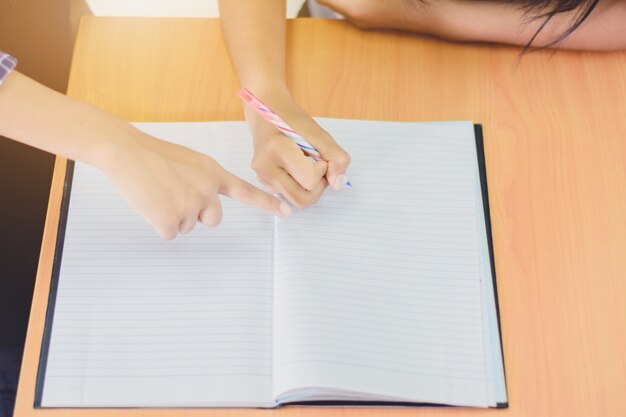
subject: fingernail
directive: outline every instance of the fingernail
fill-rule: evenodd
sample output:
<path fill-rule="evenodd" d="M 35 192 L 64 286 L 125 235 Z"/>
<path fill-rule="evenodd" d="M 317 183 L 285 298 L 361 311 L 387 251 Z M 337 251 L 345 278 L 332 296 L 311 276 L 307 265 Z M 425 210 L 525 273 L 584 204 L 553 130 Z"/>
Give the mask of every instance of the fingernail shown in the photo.
<path fill-rule="evenodd" d="M 288 216 L 291 214 L 292 210 L 290 206 L 284 202 L 281 202 L 279 208 L 280 211 L 283 215 Z"/>
<path fill-rule="evenodd" d="M 346 179 L 345 175 L 341 174 L 337 176 L 333 182 L 332 187 L 334 191 L 341 191 L 343 188 L 346 181 Z"/>

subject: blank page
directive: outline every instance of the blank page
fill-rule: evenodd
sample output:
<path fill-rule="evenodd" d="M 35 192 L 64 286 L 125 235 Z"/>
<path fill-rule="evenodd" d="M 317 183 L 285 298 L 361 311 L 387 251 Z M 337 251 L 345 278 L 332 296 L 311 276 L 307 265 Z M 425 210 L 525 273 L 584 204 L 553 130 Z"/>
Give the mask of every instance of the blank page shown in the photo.
<path fill-rule="evenodd" d="M 484 343 L 478 222 L 482 202 L 477 197 L 477 158 L 472 123 L 391 123 L 320 119 L 321 123 L 351 155 L 353 161 L 348 173 L 354 186 L 339 193 L 327 191 L 317 205 L 278 221 L 276 235 L 274 382 L 274 394 L 285 401 L 296 400 L 303 394 L 321 394 L 357 398 L 369 394 L 371 398 L 487 407 L 492 401 Z M 324 387 L 324 390 L 306 390 L 310 387 Z"/>
<path fill-rule="evenodd" d="M 198 224 L 190 235 L 182 235 L 171 241 L 164 241 L 127 205 L 100 171 L 78 162 L 75 168 L 45 379 L 42 406 L 137 406 L 272 405 L 272 343 L 273 217 L 223 198 L 224 220 L 220 228 L 210 229 Z M 252 152 L 248 130 L 244 123 L 157 123 L 136 125 L 153 135 L 211 154 L 226 167 L 251 180 L 255 177 L 249 168 Z"/>

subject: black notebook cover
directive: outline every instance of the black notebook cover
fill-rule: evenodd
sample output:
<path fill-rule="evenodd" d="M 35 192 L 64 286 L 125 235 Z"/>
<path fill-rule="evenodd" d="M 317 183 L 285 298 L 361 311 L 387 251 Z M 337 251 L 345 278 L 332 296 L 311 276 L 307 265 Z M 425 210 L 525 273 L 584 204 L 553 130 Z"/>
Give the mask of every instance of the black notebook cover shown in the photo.
<path fill-rule="evenodd" d="M 61 265 L 65 234 L 71 191 L 74 165 L 74 161 L 68 161 L 63 194 L 51 281 L 46 317 L 35 390 L 35 407 L 41 407 L 42 396 L 55 306 Z M 504 362 L 504 352 L 502 348 L 502 339 L 496 276 L 489 204 L 482 124 L 475 124 L 474 129 L 480 179 L 488 244 L 491 271 L 493 282 L 494 295 L 503 362 Z M 399 406 L 416 407 L 420 406 L 437 407 L 447 407 L 446 405 L 427 403 L 403 402 L 359 401 L 306 401 L 289 403 L 291 405 L 330 406 Z M 508 403 L 497 403 L 497 408 L 508 408 Z"/>

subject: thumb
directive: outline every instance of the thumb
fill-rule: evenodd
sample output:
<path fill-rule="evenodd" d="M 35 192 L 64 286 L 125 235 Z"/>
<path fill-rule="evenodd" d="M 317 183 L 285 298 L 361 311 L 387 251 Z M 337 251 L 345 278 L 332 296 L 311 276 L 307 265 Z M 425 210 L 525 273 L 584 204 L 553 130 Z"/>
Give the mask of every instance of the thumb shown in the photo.
<path fill-rule="evenodd" d="M 245 204 L 259 208 L 279 217 L 287 217 L 291 212 L 291 207 L 286 203 L 276 197 L 261 190 L 227 171 L 223 171 L 219 193 L 230 197 L 233 199 Z"/>
<path fill-rule="evenodd" d="M 315 145 L 320 153 L 321 157 L 328 162 L 326 176 L 329 184 L 336 192 L 342 188 L 346 181 L 345 173 L 351 162 L 351 159 L 349 154 L 335 142 L 331 136 L 325 132 L 327 137 L 324 140 L 316 141 Z"/>

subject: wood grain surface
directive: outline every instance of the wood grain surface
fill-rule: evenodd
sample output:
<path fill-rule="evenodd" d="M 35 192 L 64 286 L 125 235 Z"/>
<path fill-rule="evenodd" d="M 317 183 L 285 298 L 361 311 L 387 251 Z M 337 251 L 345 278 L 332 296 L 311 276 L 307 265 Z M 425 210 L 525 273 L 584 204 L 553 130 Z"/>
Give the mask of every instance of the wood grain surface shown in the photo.
<path fill-rule="evenodd" d="M 406 121 L 471 120 L 483 124 L 505 359 L 510 407 L 505 410 L 481 410 L 461 408 L 354 408 L 334 409 L 287 407 L 278 410 L 150 409 L 33 409 L 34 391 L 47 303 L 64 174 L 65 160 L 57 160 L 17 399 L 16 416 L 160 416 L 342 416 L 534 416 L 626 416 L 626 148 L 626 53 L 537 52 L 518 57 L 519 49 L 501 46 L 457 44 L 401 33 L 359 31 L 345 22 L 302 19 L 288 22 L 288 76 L 292 94 L 314 116 Z M 203 19 L 85 18 L 82 22 L 75 51 L 68 94 L 133 121 L 201 121 L 242 119 L 241 103 L 235 94 L 238 88 L 217 20 Z"/>

